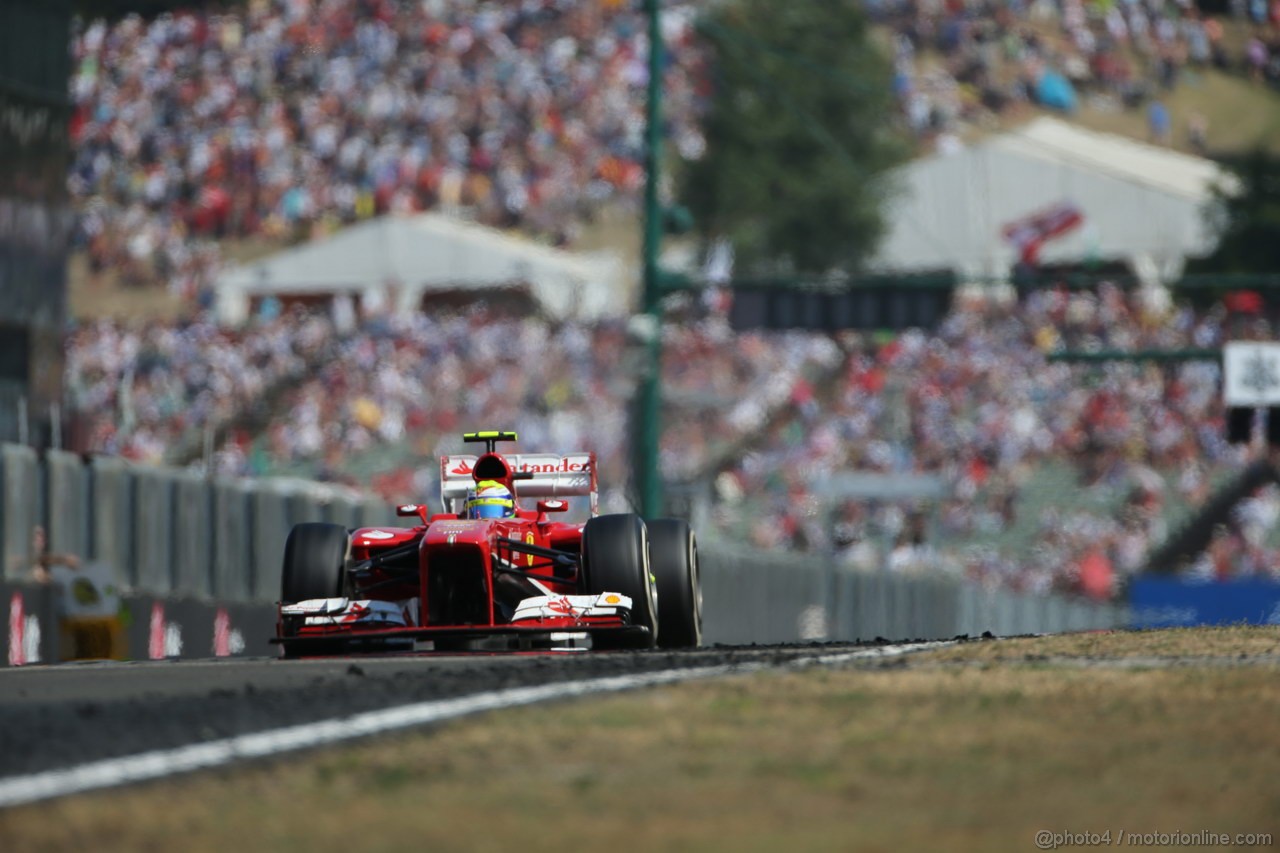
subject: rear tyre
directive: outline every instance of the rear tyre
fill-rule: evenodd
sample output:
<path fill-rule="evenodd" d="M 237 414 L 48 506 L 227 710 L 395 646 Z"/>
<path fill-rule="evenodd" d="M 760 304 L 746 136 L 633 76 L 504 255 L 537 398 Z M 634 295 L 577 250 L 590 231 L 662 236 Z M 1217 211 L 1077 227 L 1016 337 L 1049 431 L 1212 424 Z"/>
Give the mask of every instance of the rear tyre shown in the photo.
<path fill-rule="evenodd" d="M 645 523 L 639 516 L 632 514 L 614 514 L 595 517 L 587 521 L 582 533 L 582 558 L 587 590 L 591 593 L 617 592 L 632 598 L 632 624 L 647 627 L 650 632 L 650 645 L 655 644 L 659 633 L 657 592 L 650 570 L 649 542 Z"/>
<path fill-rule="evenodd" d="M 286 543 L 282 573 L 281 601 L 292 603 L 312 599 L 338 597 L 343 594 L 345 567 L 349 545 L 347 529 L 339 525 L 324 523 L 302 523 L 293 526 Z"/>
<path fill-rule="evenodd" d="M 655 577 L 659 604 L 659 645 L 664 648 L 691 648 L 699 646 L 702 640 L 702 604 L 696 538 L 688 523 L 680 519 L 669 518 L 646 521 L 650 544 L 651 571 Z"/>

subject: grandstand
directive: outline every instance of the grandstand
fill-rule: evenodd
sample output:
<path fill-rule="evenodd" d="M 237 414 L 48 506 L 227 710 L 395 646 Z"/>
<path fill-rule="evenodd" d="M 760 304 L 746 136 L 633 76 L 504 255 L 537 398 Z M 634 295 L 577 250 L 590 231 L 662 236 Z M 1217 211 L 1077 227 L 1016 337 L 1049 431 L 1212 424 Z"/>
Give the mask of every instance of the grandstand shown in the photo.
<path fill-rule="evenodd" d="M 640 354 L 623 314 L 632 305 L 628 270 L 571 252 L 577 239 L 602 212 L 635 208 L 643 158 L 644 33 L 636 4 L 375 3 L 252 3 L 217 14 L 198 11 L 82 23 L 74 38 L 72 194 L 82 212 L 76 239 L 97 287 L 166 287 L 189 306 L 186 319 L 140 324 L 82 320 L 69 331 L 66 377 L 74 449 L 197 466 L 228 475 L 304 475 L 359 485 L 396 497 L 432 493 L 432 462 L 463 425 L 517 425 L 529 445 L 587 447 L 601 456 L 606 508 L 627 505 L 627 418 Z M 1269 336 L 1264 318 L 1170 301 L 1158 286 L 1127 291 L 1120 278 L 1085 289 L 1050 288 L 1016 298 L 999 287 L 965 289 L 936 329 L 893 333 L 733 332 L 721 301 L 686 297 L 665 334 L 663 473 L 707 520 L 706 536 L 749 537 L 755 546 L 829 553 L 866 570 L 952 573 L 994 586 L 1110 597 L 1185 520 L 1252 458 L 1224 441 L 1215 365 L 1060 364 L 1050 357 L 1063 351 L 1213 348 L 1246 323 Z M 1070 3 L 996 16 L 893 2 L 872 11 L 895 47 L 900 118 L 926 156 L 908 166 L 879 267 L 1007 276 L 1020 249 L 1000 231 L 1049 203 L 1075 204 L 1085 226 L 1045 245 L 1044 257 L 1063 267 L 1117 260 L 1157 285 L 1212 246 L 1197 211 L 1226 178 L 1191 139 L 1116 140 L 1031 112 L 1069 113 L 1041 83 L 1054 74 L 1069 81 L 1085 112 L 1109 104 L 1134 115 L 1210 73 L 1270 83 L 1271 60 L 1236 37 L 1245 26 L 1142 1 L 1107 10 Z M 672 149 L 687 160 L 701 156 L 705 83 L 692 2 L 665 3 L 667 129 Z M 1278 561 L 1253 553 L 1217 573 L 1269 571 Z M 845 474 L 879 490 L 843 500 L 832 484 Z M 227 259 L 247 239 L 271 251 L 237 266 Z M 978 214 L 953 202 L 976 185 L 988 203 Z M 1264 517 L 1265 494 L 1240 512 Z M 903 496 L 906 480 L 928 486 Z"/>
<path fill-rule="evenodd" d="M 935 335 L 911 331 L 886 341 L 803 332 L 731 334 L 723 318 L 712 315 L 671 327 L 666 370 L 671 379 L 662 463 L 669 482 L 701 483 L 712 535 L 751 536 L 758 545 L 835 553 L 849 548 L 836 533 L 825 482 L 832 472 L 861 471 L 892 477 L 931 475 L 942 489 L 924 500 L 883 495 L 858 552 L 865 562 L 867 539 L 875 546 L 874 568 L 894 555 L 904 571 L 943 570 L 1021 589 L 1078 589 L 1078 564 L 1094 549 L 1104 550 L 1109 595 L 1249 454 L 1224 443 L 1216 366 L 1195 363 L 1169 367 L 1068 365 L 1047 360 L 1063 346 L 1213 346 L 1244 318 L 1182 306 L 1154 312 L 1136 292 L 1105 284 L 1094 290 L 1046 289 L 1021 302 L 976 297 L 960 300 Z M 107 325 L 87 326 L 73 334 L 69 384 L 83 409 L 99 413 L 86 427 L 91 449 L 118 452 L 149 461 L 187 461 L 162 454 L 183 447 L 198 462 L 203 429 L 225 426 L 213 466 L 227 474 L 306 474 L 382 488 L 392 497 L 433 491 L 433 460 L 465 423 L 518 421 L 533 445 L 580 446 L 599 452 L 606 485 L 626 483 L 625 410 L 631 382 L 615 368 L 627 358 L 626 329 L 615 321 L 588 323 L 471 314 L 378 316 L 344 333 L 327 317 L 296 309 L 228 336 L 208 325 L 136 336 Z M 208 385 L 191 377 L 205 358 L 216 373 Z M 615 488 L 605 505 L 625 506 L 625 495 Z M 918 541 L 911 540 L 914 517 L 921 518 Z M 247 404 L 271 400 L 265 411 Z"/>

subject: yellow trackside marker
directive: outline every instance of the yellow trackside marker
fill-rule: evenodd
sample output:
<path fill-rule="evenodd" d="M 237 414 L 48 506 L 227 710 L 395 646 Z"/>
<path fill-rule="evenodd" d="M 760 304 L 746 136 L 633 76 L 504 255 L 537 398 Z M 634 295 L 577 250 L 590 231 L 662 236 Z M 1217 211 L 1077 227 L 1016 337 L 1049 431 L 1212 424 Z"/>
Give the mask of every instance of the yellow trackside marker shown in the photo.
<path fill-rule="evenodd" d="M 535 543 L 535 535 L 532 531 L 526 533 L 525 542 L 531 545 Z M 527 562 L 528 566 L 532 567 L 534 560 L 534 554 L 527 554 Z"/>

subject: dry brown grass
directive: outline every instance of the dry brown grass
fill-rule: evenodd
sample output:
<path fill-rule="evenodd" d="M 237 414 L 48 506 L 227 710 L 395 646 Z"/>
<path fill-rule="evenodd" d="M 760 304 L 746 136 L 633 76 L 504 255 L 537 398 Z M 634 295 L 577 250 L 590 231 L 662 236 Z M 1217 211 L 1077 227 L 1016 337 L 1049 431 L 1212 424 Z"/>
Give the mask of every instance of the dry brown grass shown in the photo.
<path fill-rule="evenodd" d="M 1186 152 L 1191 151 L 1188 139 L 1188 122 L 1194 113 L 1200 113 L 1208 122 L 1207 142 L 1211 152 L 1242 152 L 1260 145 L 1273 152 L 1280 152 L 1280 96 L 1273 90 L 1240 77 L 1216 71 L 1188 73 L 1181 85 L 1171 93 L 1160 96 L 1169 110 L 1172 132 L 1171 147 Z M 1098 109 L 1086 101 L 1072 120 L 1090 129 L 1118 134 L 1144 141 L 1148 139 L 1147 109 L 1111 111 Z"/>
<path fill-rule="evenodd" d="M 71 317 L 84 320 L 111 318 L 141 323 L 154 320 L 167 321 L 194 313 L 194 306 L 182 296 L 167 289 L 163 281 L 155 280 L 130 286 L 124 283 L 116 271 L 108 270 L 96 276 L 91 275 L 87 255 L 83 251 L 70 254 L 68 262 L 68 310 Z M 286 248 L 287 242 L 261 237 L 242 239 L 228 239 L 221 242 L 222 255 L 226 263 L 248 263 Z"/>
<path fill-rule="evenodd" d="M 1135 658 L 1232 658 L 1260 656 L 1280 656 L 1280 626 L 1240 626 L 1142 631 L 1095 632 L 1009 640 L 972 642 L 949 647 L 912 658 L 914 662 L 1037 662 L 1049 658 L 1072 658 L 1109 660 Z"/>
<path fill-rule="evenodd" d="M 981 667 L 829 670 L 741 677 L 584 702 L 497 713 L 439 729 L 277 762 L 0 812 L 4 849 L 185 850 L 497 850 L 518 847 L 543 850 L 604 846 L 614 850 L 1032 850 L 1036 831 L 1152 831 L 1280 832 L 1280 681 L 1274 668 L 1072 669 L 997 663 Z M 1022 649 L 1062 647 L 1070 638 L 1017 641 Z M 1101 645 L 1130 643 L 1129 635 L 1096 635 Z"/>
<path fill-rule="evenodd" d="M 81 320 L 108 318 L 142 322 L 154 320 L 169 321 L 188 313 L 191 309 L 180 296 L 169 291 L 162 284 L 151 284 L 129 287 L 120 283 L 117 276 L 105 273 L 95 278 L 90 275 L 87 256 L 81 251 L 69 256 L 67 273 L 68 287 L 68 312 L 71 317 Z"/>

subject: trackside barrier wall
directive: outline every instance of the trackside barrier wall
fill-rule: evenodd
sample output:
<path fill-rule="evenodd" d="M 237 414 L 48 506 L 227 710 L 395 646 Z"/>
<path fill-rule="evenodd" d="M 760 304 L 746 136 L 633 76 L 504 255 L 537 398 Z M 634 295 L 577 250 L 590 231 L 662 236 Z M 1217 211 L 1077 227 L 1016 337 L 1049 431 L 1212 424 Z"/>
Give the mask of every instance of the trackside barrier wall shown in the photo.
<path fill-rule="evenodd" d="M 84 555 L 89 554 L 90 536 L 89 487 L 90 471 L 77 454 L 50 450 L 45 455 L 43 469 L 45 480 L 44 494 L 46 499 L 45 511 L 47 542 L 50 553 Z"/>
<path fill-rule="evenodd" d="M 196 472 L 181 471 L 173 473 L 174 516 L 173 545 L 173 590 L 207 598 L 212 592 L 212 553 L 216 542 L 212 522 L 213 508 L 204 478 Z"/>
<path fill-rule="evenodd" d="M 1027 634 L 1124 627 L 1129 623 L 1128 609 L 1120 605 L 1100 605 L 1061 596 L 1024 595 L 1002 590 L 988 590 L 947 577 L 908 577 L 881 572 L 865 573 L 834 567 L 822 559 L 743 551 L 705 543 L 699 547 L 704 597 L 704 639 L 709 643 L 772 642 L 790 640 L 944 639 L 962 635 L 976 636 L 988 631 L 997 635 Z"/>
<path fill-rule="evenodd" d="M 701 547 L 699 557 L 704 605 L 704 633 L 709 642 L 734 643 L 764 643 L 823 638 L 827 635 L 826 587 L 828 575 L 817 561 L 790 560 L 779 564 L 779 556 L 714 550 Z"/>
<path fill-rule="evenodd" d="M 362 511 L 359 503 L 339 498 L 330 498 L 324 509 L 324 520 L 336 524 L 349 528 L 355 528 L 361 526 Z"/>
<path fill-rule="evenodd" d="M 119 587 L 129 585 L 131 567 L 135 564 L 133 548 L 134 526 L 132 522 L 134 515 L 134 478 L 131 467 L 122 459 L 111 457 L 95 457 L 90 463 L 90 502 L 91 558 L 110 567 L 112 578 Z"/>
<path fill-rule="evenodd" d="M 173 555 L 174 511 L 176 484 L 175 471 L 149 467 L 138 467 L 134 473 L 135 491 L 134 498 L 135 514 L 133 521 L 134 537 L 136 545 L 134 570 L 130 579 L 132 586 L 157 594 L 165 594 L 173 591 Z"/>
<path fill-rule="evenodd" d="M 276 656 L 279 650 L 268 642 L 275 632 L 276 613 L 273 604 L 232 602 L 175 596 L 163 597 L 137 594 L 124 597 L 122 609 L 129 614 L 126 635 L 126 657 L 134 660 L 219 657 L 243 655 Z"/>
<path fill-rule="evenodd" d="M 278 598 L 280 587 L 281 561 L 290 525 L 289 496 L 279 485 L 267 479 L 259 483 L 249 496 L 250 510 L 253 520 L 251 535 L 254 570 L 250 598 L 269 602 Z"/>
<path fill-rule="evenodd" d="M 12 583 L 0 579 L 0 646 L 3 650 L 0 666 L 9 666 L 59 661 L 57 646 L 58 628 L 56 619 L 54 590 L 51 586 L 29 583 Z"/>
<path fill-rule="evenodd" d="M 326 521 L 322 503 L 314 495 L 295 491 L 289 498 L 289 527 L 300 523 Z"/>
<path fill-rule="evenodd" d="M 393 513 L 392 509 L 382 500 L 371 498 L 364 501 L 360 509 L 359 527 L 373 527 L 382 525 L 395 526 L 405 524 L 406 520 L 398 519 Z M 411 519 L 406 522 L 410 524 L 416 523 Z"/>
<path fill-rule="evenodd" d="M 222 480 L 214 482 L 213 490 L 215 547 L 214 596 L 227 600 L 247 600 L 252 596 L 255 571 L 253 548 L 253 521 L 249 486 L 241 482 Z"/>
<path fill-rule="evenodd" d="M 35 452 L 27 447 L 5 444 L 0 447 L 0 478 L 3 482 L 0 492 L 0 536 L 4 537 L 0 552 L 3 557 L 3 567 L 0 572 L 5 579 L 17 580 L 30 578 L 32 537 L 33 528 L 38 524 L 41 516 L 39 476 L 39 468 Z"/>
<path fill-rule="evenodd" d="M 291 525 L 306 521 L 331 521 L 352 527 L 402 524 L 391 508 L 333 485 L 294 480 L 213 480 L 188 472 L 99 459 L 88 464 L 69 454 L 47 453 L 41 458 L 28 448 L 4 444 L 0 449 L 0 546 L 7 579 L 29 578 L 32 527 L 43 523 L 56 531 L 58 547 L 111 564 L 117 581 L 138 596 L 159 596 L 155 601 L 243 602 L 256 620 L 261 614 L 256 608 L 277 599 L 284 543 Z M 985 590 L 949 577 L 909 577 L 881 572 L 857 573 L 820 558 L 746 550 L 704 541 L 700 549 L 706 642 L 723 643 L 872 639 L 946 638 L 958 635 L 1040 633 L 1124 626 L 1129 622 L 1127 608 L 1052 596 L 1021 595 L 1002 590 Z M 206 656 L 203 626 L 196 647 Z"/>

